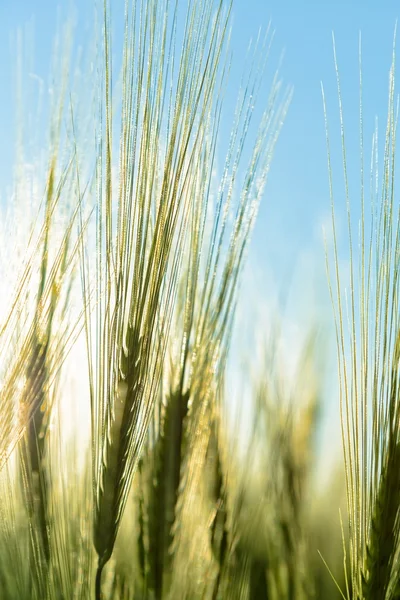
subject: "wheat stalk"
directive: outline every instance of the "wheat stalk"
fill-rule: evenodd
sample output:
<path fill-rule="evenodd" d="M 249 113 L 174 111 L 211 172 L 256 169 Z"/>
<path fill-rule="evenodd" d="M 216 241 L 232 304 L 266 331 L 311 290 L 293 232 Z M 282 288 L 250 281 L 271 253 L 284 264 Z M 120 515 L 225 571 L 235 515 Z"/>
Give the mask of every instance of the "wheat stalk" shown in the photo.
<path fill-rule="evenodd" d="M 353 243 L 353 236 L 341 91 L 335 51 L 335 65 L 337 77 L 342 138 L 342 151 L 347 209 L 350 262 L 350 286 L 347 299 L 349 308 L 346 314 L 335 220 L 335 212 L 328 129 L 327 134 L 328 156 L 334 240 L 333 245 L 335 273 L 332 278 L 327 264 L 335 317 L 338 353 L 342 431 L 348 502 L 351 574 L 346 583 L 348 596 L 366 599 L 392 597 L 392 569 L 399 545 L 398 442 L 400 407 L 398 392 L 399 338 L 400 325 L 398 309 L 399 261 L 399 218 L 395 203 L 394 176 L 396 149 L 397 113 L 394 90 L 395 48 L 389 78 L 389 95 L 381 197 L 378 196 L 377 130 L 373 138 L 371 165 L 371 215 L 366 210 L 364 183 L 364 144 L 363 139 L 361 46 L 360 49 L 360 143 L 361 165 L 361 219 L 359 225 L 360 249 L 358 259 L 358 278 L 356 272 L 356 253 Z M 348 318 L 349 330 L 343 325 Z M 324 98 L 325 117 L 327 124 L 326 109 Z"/>

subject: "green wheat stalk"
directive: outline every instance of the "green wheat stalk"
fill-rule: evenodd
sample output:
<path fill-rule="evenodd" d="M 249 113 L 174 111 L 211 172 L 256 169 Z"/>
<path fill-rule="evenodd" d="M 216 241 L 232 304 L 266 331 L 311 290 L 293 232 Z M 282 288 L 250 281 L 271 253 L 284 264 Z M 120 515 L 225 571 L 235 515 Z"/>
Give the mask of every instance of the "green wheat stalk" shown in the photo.
<path fill-rule="evenodd" d="M 350 573 L 347 577 L 347 595 L 366 600 L 377 598 L 393 598 L 393 569 L 399 546 L 399 525 L 398 434 L 400 422 L 398 384 L 399 352 L 398 342 L 400 329 L 398 303 L 399 212 L 395 202 L 395 173 L 397 114 L 394 86 L 395 48 L 389 78 L 388 118 L 386 126 L 381 190 L 378 189 L 377 130 L 373 138 L 371 165 L 371 211 L 367 210 L 364 168 L 364 149 L 361 53 L 360 49 L 360 97 L 361 217 L 359 225 L 359 257 L 354 247 L 341 91 L 335 51 L 335 65 L 337 75 L 348 224 L 350 263 L 350 284 L 345 302 L 336 225 L 332 172 L 330 160 L 329 137 L 327 127 L 328 162 L 332 208 L 334 267 L 334 276 L 328 272 L 335 316 L 340 384 L 340 404 L 349 519 Z M 347 319 L 350 328 L 344 327 Z"/>

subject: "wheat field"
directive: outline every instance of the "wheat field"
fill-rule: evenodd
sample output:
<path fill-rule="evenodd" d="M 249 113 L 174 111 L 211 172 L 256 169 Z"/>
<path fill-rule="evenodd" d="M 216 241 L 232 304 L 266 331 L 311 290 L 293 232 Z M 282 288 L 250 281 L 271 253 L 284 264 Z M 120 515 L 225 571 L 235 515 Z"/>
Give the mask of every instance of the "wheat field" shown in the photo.
<path fill-rule="evenodd" d="M 323 326 L 317 322 L 307 330 L 296 356 L 285 356 L 284 312 L 273 314 L 257 363 L 252 355 L 241 373 L 244 394 L 231 398 L 232 354 L 241 351 L 234 346 L 243 274 L 260 203 L 268 192 L 267 182 L 275 147 L 291 103 L 292 89 L 282 82 L 278 69 L 268 74 L 273 33 L 267 26 L 249 47 L 223 157 L 220 142 L 231 65 L 230 32 L 233 7 L 230 0 L 126 0 L 121 53 L 112 35 L 111 1 L 100 3 L 94 42 L 85 67 L 75 68 L 71 55 L 72 33 L 68 26 L 58 37 L 53 58 L 54 83 L 49 111 L 46 149 L 29 162 L 23 150 L 32 140 L 20 139 L 12 187 L 1 202 L 0 401 L 0 600 L 246 599 L 253 600 L 400 600 L 400 315 L 398 302 L 400 243 L 400 214 L 394 191 L 398 108 L 395 86 L 395 46 L 390 73 L 383 159 L 378 159 L 378 130 L 374 133 L 371 151 L 363 136 L 362 69 L 360 61 L 360 164 L 370 160 L 370 170 L 361 170 L 360 197 L 350 195 L 344 105 L 334 45 L 338 97 L 329 99 L 322 87 L 321 104 L 324 108 L 332 235 L 324 256 L 337 352 L 334 366 L 343 452 L 322 485 L 318 475 L 319 433 L 325 395 Z M 328 114 L 332 103 L 339 114 L 344 185 L 337 193 Z M 344 270 L 337 230 L 340 197 L 344 199 L 349 260 Z M 269 96 L 259 93 L 268 76 Z"/>

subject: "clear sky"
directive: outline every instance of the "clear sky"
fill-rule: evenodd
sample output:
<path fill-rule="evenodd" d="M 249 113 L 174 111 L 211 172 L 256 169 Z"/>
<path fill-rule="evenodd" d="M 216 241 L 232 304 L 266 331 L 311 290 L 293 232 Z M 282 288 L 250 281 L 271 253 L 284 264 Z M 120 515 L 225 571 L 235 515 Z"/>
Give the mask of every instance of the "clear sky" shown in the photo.
<path fill-rule="evenodd" d="M 234 0 L 232 45 L 233 55 L 232 81 L 237 83 L 241 74 L 242 58 L 250 36 L 256 36 L 259 28 L 266 28 L 270 19 L 275 30 L 274 53 L 271 60 L 271 71 L 276 64 L 281 50 L 285 52 L 281 72 L 284 82 L 294 85 L 294 98 L 275 154 L 265 201 L 262 206 L 255 239 L 263 244 L 265 252 L 275 260 L 286 261 L 289 273 L 293 265 L 293 256 L 319 238 L 320 222 L 325 221 L 329 210 L 324 129 L 320 83 L 324 83 L 328 99 L 331 130 L 335 134 L 334 157 L 339 165 L 338 145 L 337 106 L 331 32 L 335 34 L 348 128 L 348 141 L 357 156 L 358 98 L 358 38 L 361 30 L 363 47 L 365 122 L 368 142 L 374 123 L 374 118 L 377 114 L 383 127 L 387 101 L 387 80 L 395 22 L 398 16 L 398 3 L 394 1 L 350 0 Z M 77 18 L 76 43 L 84 45 L 91 28 L 94 0 L 63 1 L 45 0 L 16 0 L 0 2 L 0 67 L 1 95 L 0 128 L 2 140 L 0 150 L 0 182 L 4 182 L 10 172 L 13 158 L 15 107 L 13 75 L 15 71 L 15 42 L 11 41 L 17 29 L 33 23 L 34 37 L 33 71 L 44 80 L 48 78 L 53 38 L 59 16 L 63 22 L 72 5 Z M 116 0 L 112 4 L 116 16 L 124 2 Z M 268 77 L 264 90 L 268 91 Z"/>
<path fill-rule="evenodd" d="M 261 233 L 264 224 L 273 232 L 283 232 L 279 242 L 274 235 L 269 253 L 277 253 L 277 259 L 287 259 L 289 271 L 299 250 L 318 242 L 321 223 L 327 221 L 329 207 L 324 123 L 320 84 L 323 83 L 327 99 L 333 158 L 335 188 L 338 195 L 343 189 L 342 182 L 337 94 L 332 45 L 332 31 L 335 37 L 342 90 L 347 141 L 349 152 L 350 178 L 356 182 L 352 191 L 356 204 L 358 200 L 357 189 L 359 172 L 358 125 L 359 80 L 358 51 L 360 32 L 362 47 L 364 120 L 366 152 L 368 161 L 375 116 L 379 119 L 381 135 L 384 131 L 387 107 L 388 77 L 391 60 L 394 29 L 399 12 L 399 3 L 394 1 L 351 0 L 299 1 L 280 0 L 239 2 L 236 11 L 244 21 L 246 13 L 244 6 L 248 7 L 246 30 L 271 18 L 276 32 L 276 46 L 286 48 L 281 76 L 294 85 L 294 96 L 274 158 L 266 201 L 262 207 L 257 233 Z"/>
<path fill-rule="evenodd" d="M 284 82 L 294 86 L 294 95 L 275 154 L 264 201 L 261 208 L 251 250 L 253 281 L 256 277 L 259 297 L 268 297 L 272 285 L 284 283 L 293 278 L 299 313 L 307 309 L 308 293 L 300 295 L 299 288 L 308 288 L 313 279 L 310 269 L 315 269 L 322 280 L 321 302 L 325 307 L 327 299 L 321 227 L 325 223 L 329 229 L 329 197 L 321 82 L 325 88 L 332 141 L 334 176 L 339 201 L 343 199 L 342 174 L 340 168 L 340 136 L 332 38 L 334 31 L 342 87 L 349 158 L 351 192 L 357 212 L 359 166 L 358 131 L 359 74 L 358 57 L 359 35 L 361 31 L 362 43 L 364 115 L 366 151 L 368 157 L 375 117 L 379 118 L 380 132 L 384 132 L 387 104 L 388 82 L 394 30 L 400 4 L 394 0 L 234 0 L 232 45 L 233 59 L 231 79 L 238 84 L 249 37 L 256 36 L 260 27 L 265 29 L 271 19 L 275 35 L 270 74 L 275 67 L 282 51 L 284 55 L 281 73 Z M 13 162 L 15 103 L 13 76 L 15 69 L 15 46 L 10 41 L 18 28 L 34 22 L 34 74 L 46 81 L 49 72 L 52 43 L 58 16 L 64 21 L 71 3 L 67 0 L 58 3 L 53 0 L 3 0 L 0 4 L 0 133 L 0 186 L 7 182 Z M 91 31 L 94 0 L 76 0 L 74 8 L 77 20 L 76 43 L 84 45 Z M 117 0 L 111 4 L 116 15 L 124 3 Z M 263 94 L 267 94 L 270 79 L 266 78 Z"/>

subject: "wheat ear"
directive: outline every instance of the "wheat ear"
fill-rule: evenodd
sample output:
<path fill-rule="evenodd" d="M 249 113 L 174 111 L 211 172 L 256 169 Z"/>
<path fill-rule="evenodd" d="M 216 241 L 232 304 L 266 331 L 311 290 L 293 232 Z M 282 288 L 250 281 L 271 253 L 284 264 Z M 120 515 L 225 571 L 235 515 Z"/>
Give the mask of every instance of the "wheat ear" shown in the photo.
<path fill-rule="evenodd" d="M 189 2 L 180 62 L 176 66 L 174 52 L 176 16 L 168 1 L 127 4 L 124 55 L 118 192 L 113 192 L 111 53 L 107 0 L 104 4 L 104 103 L 105 121 L 98 158 L 96 302 L 95 306 L 97 341 L 92 345 L 92 329 L 89 314 L 86 319 L 92 410 L 94 517 L 94 543 L 99 559 L 95 588 L 96 598 L 100 597 L 102 569 L 111 556 L 124 507 L 152 414 L 159 383 L 175 300 L 177 282 L 192 200 L 195 195 L 206 130 L 204 124 L 215 118 L 215 95 L 220 75 L 218 65 L 226 30 L 227 16 L 220 1 L 216 3 L 216 15 L 212 15 L 213 2 Z"/>

